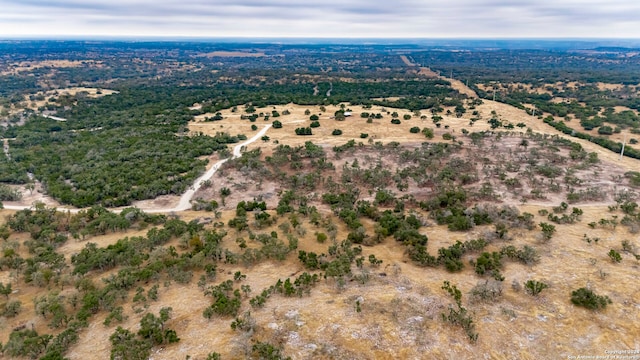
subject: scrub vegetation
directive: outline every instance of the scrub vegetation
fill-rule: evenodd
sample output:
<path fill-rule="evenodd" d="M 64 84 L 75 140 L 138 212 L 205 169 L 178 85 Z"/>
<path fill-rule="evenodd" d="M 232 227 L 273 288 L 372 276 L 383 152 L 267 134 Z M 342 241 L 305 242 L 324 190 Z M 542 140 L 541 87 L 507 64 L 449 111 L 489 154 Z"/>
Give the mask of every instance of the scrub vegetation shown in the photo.
<path fill-rule="evenodd" d="M 355 358 L 444 356 L 510 358 L 520 356 L 535 358 L 565 357 L 605 348 L 626 349 L 640 329 L 632 314 L 640 299 L 633 289 L 640 252 L 634 240 L 640 230 L 639 178 L 634 136 L 638 127 L 637 80 L 633 72 L 639 57 L 624 49 L 590 52 L 509 50 L 430 51 L 385 45 L 264 45 L 256 55 L 254 45 L 193 43 L 45 42 L 0 42 L 4 55 L 0 60 L 0 130 L 4 151 L 0 156 L 0 256 L 0 351 L 7 358 L 218 359 Z M 190 210 L 175 212 L 178 196 L 188 196 Z M 213 176 L 197 179 L 209 169 Z"/>

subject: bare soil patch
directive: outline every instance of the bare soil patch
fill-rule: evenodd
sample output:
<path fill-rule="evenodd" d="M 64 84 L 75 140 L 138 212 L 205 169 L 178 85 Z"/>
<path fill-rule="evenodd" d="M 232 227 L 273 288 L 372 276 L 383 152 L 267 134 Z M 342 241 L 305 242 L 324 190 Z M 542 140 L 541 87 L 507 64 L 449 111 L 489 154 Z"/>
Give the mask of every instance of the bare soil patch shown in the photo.
<path fill-rule="evenodd" d="M 0 72 L 1 75 L 6 75 L 17 74 L 23 72 L 28 72 L 36 69 L 45 68 L 67 68 L 87 66 L 102 66 L 102 62 L 91 60 L 47 60 L 43 61 L 28 61 L 10 64 L 7 67 L 4 71 Z"/>

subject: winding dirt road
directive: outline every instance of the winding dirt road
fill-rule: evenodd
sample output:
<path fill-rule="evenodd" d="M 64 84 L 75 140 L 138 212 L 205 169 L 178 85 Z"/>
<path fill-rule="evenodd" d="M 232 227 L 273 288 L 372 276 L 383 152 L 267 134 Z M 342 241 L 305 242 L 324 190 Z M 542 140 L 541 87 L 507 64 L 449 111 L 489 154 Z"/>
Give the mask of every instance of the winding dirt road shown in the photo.
<path fill-rule="evenodd" d="M 223 164 L 229 160 L 228 158 L 217 162 L 207 171 L 195 180 L 194 183 L 186 192 L 182 194 L 177 205 L 173 207 L 159 208 L 146 208 L 142 206 L 137 207 L 148 213 L 167 213 L 187 210 L 191 208 L 191 201 L 193 196 L 201 187 L 203 182 L 211 178 L 220 167 Z M 269 129 L 272 125 L 268 124 L 251 138 L 235 146 L 233 150 L 233 154 L 231 158 L 236 158 L 241 156 L 242 150 L 243 148 L 261 138 Z M 31 205 L 12 205 L 4 204 L 4 209 L 15 210 L 21 210 L 31 208 Z M 58 210 L 63 211 L 69 211 L 72 213 L 76 213 L 83 209 L 75 208 L 57 207 Z M 112 208 L 111 210 L 117 213 L 128 207 L 124 207 L 120 208 Z"/>

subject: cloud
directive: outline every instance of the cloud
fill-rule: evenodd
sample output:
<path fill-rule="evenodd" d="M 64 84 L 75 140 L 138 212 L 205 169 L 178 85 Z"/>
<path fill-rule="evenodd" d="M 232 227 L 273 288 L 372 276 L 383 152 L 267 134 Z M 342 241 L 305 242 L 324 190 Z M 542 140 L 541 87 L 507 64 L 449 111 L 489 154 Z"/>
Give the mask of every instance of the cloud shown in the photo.
<path fill-rule="evenodd" d="M 626 0 L 611 0 L 607 2 L 590 0 L 452 0 L 439 2 L 418 0 L 373 1 L 357 0 L 212 0 L 90 0 L 0 0 L 0 36 L 23 35 L 141 35 L 218 37 L 223 36 L 276 37 L 457 37 L 473 38 L 478 37 L 611 37 L 640 38 L 640 2 Z"/>

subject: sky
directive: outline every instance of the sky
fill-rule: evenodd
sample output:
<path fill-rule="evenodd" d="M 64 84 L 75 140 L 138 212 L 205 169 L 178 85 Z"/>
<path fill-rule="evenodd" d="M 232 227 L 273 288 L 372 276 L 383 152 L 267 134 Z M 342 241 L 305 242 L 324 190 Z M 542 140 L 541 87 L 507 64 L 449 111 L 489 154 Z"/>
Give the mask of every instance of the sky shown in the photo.
<path fill-rule="evenodd" d="M 240 37 L 389 38 L 609 38 L 640 39 L 640 1 L 633 0 L 363 0 L 0 0 L 0 38 L 29 37 L 45 38 L 106 36 L 111 37 L 157 36 L 162 37 Z"/>

